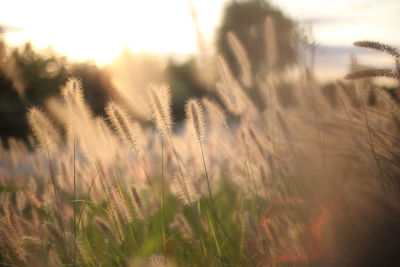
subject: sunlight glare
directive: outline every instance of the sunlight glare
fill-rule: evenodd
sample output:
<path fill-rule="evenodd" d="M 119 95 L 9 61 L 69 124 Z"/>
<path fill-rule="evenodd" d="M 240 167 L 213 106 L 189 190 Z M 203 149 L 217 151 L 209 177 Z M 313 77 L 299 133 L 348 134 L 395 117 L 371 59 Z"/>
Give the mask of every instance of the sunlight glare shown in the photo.
<path fill-rule="evenodd" d="M 196 50 L 196 38 L 189 10 L 187 1 L 172 0 L 168 1 L 79 1 L 75 0 L 57 4 L 52 0 L 28 1 L 17 0 L 7 3 L 7 12 L 0 11 L 2 22 L 22 28 L 22 32 L 13 32 L 7 35 L 7 41 L 13 44 L 20 44 L 30 39 L 37 48 L 45 48 L 50 45 L 58 51 L 76 60 L 94 59 L 98 64 L 103 65 L 109 62 L 119 54 L 122 49 L 126 47 L 135 52 L 171 53 L 169 52 L 190 53 Z M 218 10 L 213 12 L 214 16 L 218 15 Z M 206 28 L 212 28 L 212 26 L 206 24 Z M 24 9 L 19 8 L 24 5 Z M 19 14 L 18 16 L 10 14 Z"/>

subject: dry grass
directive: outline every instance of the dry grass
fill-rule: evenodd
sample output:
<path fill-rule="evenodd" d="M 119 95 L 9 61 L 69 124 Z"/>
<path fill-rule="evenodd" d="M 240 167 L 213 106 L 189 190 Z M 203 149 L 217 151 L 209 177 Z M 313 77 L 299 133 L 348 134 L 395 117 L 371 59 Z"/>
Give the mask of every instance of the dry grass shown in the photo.
<path fill-rule="evenodd" d="M 148 99 L 140 119 L 153 117 L 153 125 L 139 125 L 124 106 L 111 101 L 106 110 L 107 118 L 95 118 L 85 104 L 80 83 L 75 79 L 69 80 L 63 92 L 64 102 L 51 117 L 64 114 L 60 129 L 50 123 L 50 116 L 37 109 L 30 109 L 28 116 L 35 138 L 41 149 L 30 150 L 22 143 L 11 139 L 9 150 L 1 149 L 0 196 L 1 200 L 0 241 L 0 265 L 12 266 L 387 266 L 395 261 L 400 262 L 396 253 L 400 232 L 398 199 L 400 186 L 400 107 L 385 90 L 365 81 L 339 82 L 327 94 L 311 75 L 300 76 L 290 82 L 294 101 L 289 105 L 283 103 L 278 91 L 280 80 L 271 73 L 264 79 L 253 79 L 249 62 L 238 38 L 229 35 L 230 42 L 241 65 L 241 82 L 236 81 L 224 60 L 219 58 L 220 79 L 217 88 L 225 109 L 209 99 L 187 101 L 185 130 L 179 134 L 174 132 L 171 114 L 171 91 L 167 85 L 152 84 L 141 99 Z M 258 108 L 245 92 L 253 85 L 262 90 L 265 109 Z M 378 46 L 379 50 L 394 53 L 389 46 Z M 353 73 L 352 78 L 366 76 Z M 267 20 L 267 27 L 271 28 L 272 22 Z M 370 95 L 376 100 L 371 105 Z"/>

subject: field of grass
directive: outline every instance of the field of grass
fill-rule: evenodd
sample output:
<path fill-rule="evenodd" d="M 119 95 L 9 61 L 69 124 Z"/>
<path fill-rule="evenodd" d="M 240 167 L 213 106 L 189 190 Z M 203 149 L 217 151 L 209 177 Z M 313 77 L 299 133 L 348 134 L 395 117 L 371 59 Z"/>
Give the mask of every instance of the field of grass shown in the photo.
<path fill-rule="evenodd" d="M 84 102 L 85 89 L 77 78 L 71 78 L 63 88 L 58 107 L 51 110 L 33 107 L 27 113 L 33 136 L 31 143 L 35 148 L 31 149 L 22 142 L 10 139 L 9 148 L 0 150 L 0 266 L 293 266 L 387 266 L 398 258 L 400 223 L 399 189 L 400 145 L 400 111 L 393 95 L 364 78 L 370 76 L 387 76 L 399 80 L 400 72 L 398 51 L 393 48 L 381 47 L 382 51 L 393 55 L 397 61 L 397 70 L 359 70 L 354 58 L 352 78 L 362 78 L 352 81 L 338 81 L 330 86 L 321 86 L 313 77 L 312 71 L 306 69 L 296 77 L 288 77 L 270 70 L 253 73 L 239 40 L 231 33 L 229 38 L 236 57 L 241 66 L 239 78 L 235 78 L 222 56 L 215 61 L 219 73 L 214 98 L 189 99 L 186 104 L 186 121 L 175 128 L 171 112 L 173 88 L 165 84 L 152 84 L 142 92 L 146 103 L 138 103 L 150 120 L 145 124 L 137 122 L 127 106 L 110 100 L 103 117 L 95 117 Z M 372 49 L 374 44 L 363 44 Z"/>

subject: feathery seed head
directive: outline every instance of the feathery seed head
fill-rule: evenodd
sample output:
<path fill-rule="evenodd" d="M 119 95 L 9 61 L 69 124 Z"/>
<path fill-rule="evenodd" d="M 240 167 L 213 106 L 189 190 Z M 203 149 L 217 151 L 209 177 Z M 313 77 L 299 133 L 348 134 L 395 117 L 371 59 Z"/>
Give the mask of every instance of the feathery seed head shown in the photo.
<path fill-rule="evenodd" d="M 73 77 L 68 79 L 65 86 L 62 90 L 62 94 L 65 100 L 68 104 L 72 104 L 74 103 L 80 105 L 83 101 L 82 82 L 78 79 Z"/>
<path fill-rule="evenodd" d="M 120 138 L 128 143 L 135 152 L 139 154 L 140 150 L 140 146 L 138 140 L 137 133 L 137 129 L 138 125 L 136 123 L 132 123 L 127 112 L 121 107 L 117 104 L 113 102 L 109 102 L 106 108 L 106 113 L 110 120 L 113 126 L 116 130 Z"/>
<path fill-rule="evenodd" d="M 51 150 L 57 146 L 59 142 L 59 134 L 50 120 L 43 112 L 36 108 L 31 108 L 28 112 L 28 122 L 38 143 L 40 147 Z"/>
<path fill-rule="evenodd" d="M 367 48 L 377 50 L 383 52 L 384 52 L 397 58 L 400 58 L 400 51 L 397 49 L 389 45 L 374 41 L 356 41 L 358 42 L 354 42 L 354 46 L 365 48 Z"/>
<path fill-rule="evenodd" d="M 399 75 L 394 72 L 393 70 L 389 69 L 368 69 L 366 70 L 356 71 L 349 74 L 344 78 L 349 79 L 356 79 L 372 77 L 386 77 L 396 79 L 400 79 Z"/>
<path fill-rule="evenodd" d="M 67 119 L 68 117 L 69 122 L 67 123 L 68 135 L 70 139 L 73 137 L 80 137 L 83 141 L 83 137 L 91 134 L 92 127 L 93 121 L 93 115 L 90 109 L 86 103 L 83 96 L 83 92 L 82 85 L 80 80 L 76 78 L 71 78 L 66 82 L 66 86 L 62 90 L 62 94 L 65 102 L 67 106 L 68 114 Z M 87 143 L 87 137 L 85 141 Z"/>
<path fill-rule="evenodd" d="M 228 32 L 227 36 L 228 42 L 229 45 L 239 65 L 241 72 L 241 80 L 246 87 L 251 87 L 253 82 L 253 80 L 251 70 L 251 64 L 249 60 L 246 52 L 242 44 L 235 34 L 232 32 Z"/>
<path fill-rule="evenodd" d="M 118 189 L 119 188 L 113 188 L 110 193 L 110 200 L 112 208 L 118 214 L 121 221 L 127 224 L 131 222 L 132 222 L 132 218 L 131 214 L 123 197 Z"/>
<path fill-rule="evenodd" d="M 171 107 L 171 91 L 168 85 L 164 84 L 158 85 L 154 84 L 149 87 L 148 93 L 152 111 L 153 115 L 153 119 L 159 131 L 164 135 L 168 135 L 171 131 L 172 126 Z"/>
<path fill-rule="evenodd" d="M 172 178 L 172 186 L 174 186 L 174 188 L 177 194 L 178 198 L 180 198 L 185 204 L 186 205 L 190 205 L 196 201 L 197 201 L 198 197 L 195 193 L 191 185 L 187 181 L 181 174 L 175 174 Z"/>
<path fill-rule="evenodd" d="M 229 111 L 234 114 L 239 115 L 244 111 L 245 107 L 245 102 L 246 96 L 243 92 L 241 87 L 238 82 L 234 78 L 226 61 L 223 56 L 218 56 L 217 63 L 221 81 L 217 83 L 217 92 L 226 106 Z"/>
<path fill-rule="evenodd" d="M 204 121 L 203 110 L 201 105 L 199 101 L 195 99 L 190 99 L 186 104 L 185 109 L 188 122 L 190 128 L 193 135 L 199 143 L 204 139 L 205 135 L 205 130 Z"/>
<path fill-rule="evenodd" d="M 220 76 L 220 77 L 224 83 L 228 86 L 229 86 L 235 82 L 233 76 L 227 63 L 225 58 L 223 56 L 219 55 L 218 56 L 217 61 L 218 69 Z"/>

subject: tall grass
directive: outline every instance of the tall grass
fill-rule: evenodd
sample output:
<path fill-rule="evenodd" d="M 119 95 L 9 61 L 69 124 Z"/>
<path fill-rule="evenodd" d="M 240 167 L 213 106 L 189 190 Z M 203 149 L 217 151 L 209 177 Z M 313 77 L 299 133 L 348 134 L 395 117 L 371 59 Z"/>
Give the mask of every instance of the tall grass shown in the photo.
<path fill-rule="evenodd" d="M 110 101 L 106 109 L 107 118 L 95 117 L 84 102 L 82 86 L 77 79 L 70 79 L 63 91 L 63 105 L 54 106 L 47 112 L 33 108 L 27 114 L 38 147 L 32 151 L 19 141 L 11 140 L 9 150 L 1 149 L 0 202 L 0 265 L 9 266 L 380 266 L 398 259 L 395 253 L 400 231 L 398 198 L 400 186 L 400 133 L 399 106 L 387 91 L 365 80 L 340 81 L 330 87 L 328 92 L 307 72 L 289 82 L 292 93 L 290 103 L 280 96 L 280 76 L 271 71 L 264 78 L 254 74 L 245 51 L 236 36 L 228 34 L 230 44 L 240 65 L 240 81 L 236 80 L 223 58 L 218 57 L 219 79 L 216 86 L 221 105 L 210 99 L 191 99 L 187 101 L 185 130 L 180 133 L 174 131 L 171 109 L 172 90 L 166 84 L 151 84 L 142 99 L 149 99 L 142 118 L 152 118 L 152 124 L 140 125 L 122 104 Z M 394 48 L 359 41 L 358 46 L 378 49 L 393 55 L 398 68 L 398 54 Z M 249 87 L 260 88 L 262 105 L 256 105 L 248 93 Z M 267 44 L 271 69 L 278 59 L 272 55 L 274 44 Z M 389 72 L 374 70 L 373 75 L 396 77 L 396 69 Z M 348 78 L 361 78 L 367 75 L 354 69 Z M 57 125 L 50 122 L 60 114 L 68 114 Z M 265 26 L 272 31 L 273 22 L 269 19 Z"/>

